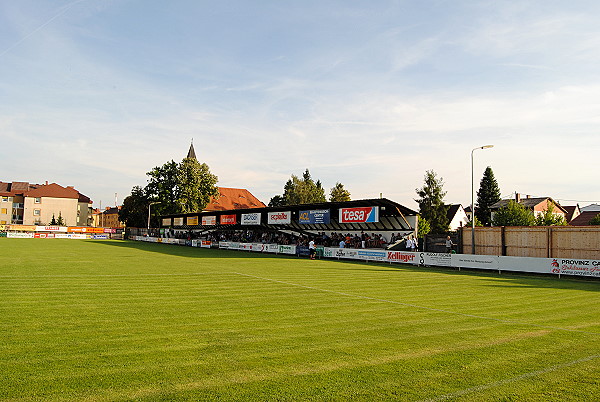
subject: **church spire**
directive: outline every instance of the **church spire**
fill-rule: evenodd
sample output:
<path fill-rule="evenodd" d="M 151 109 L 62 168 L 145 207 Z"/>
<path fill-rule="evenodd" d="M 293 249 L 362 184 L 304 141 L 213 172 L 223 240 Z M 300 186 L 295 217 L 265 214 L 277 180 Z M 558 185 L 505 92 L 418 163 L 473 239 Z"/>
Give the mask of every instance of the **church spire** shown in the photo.
<path fill-rule="evenodd" d="M 193 145 L 193 138 L 186 158 L 192 158 L 197 160 L 195 152 Z"/>

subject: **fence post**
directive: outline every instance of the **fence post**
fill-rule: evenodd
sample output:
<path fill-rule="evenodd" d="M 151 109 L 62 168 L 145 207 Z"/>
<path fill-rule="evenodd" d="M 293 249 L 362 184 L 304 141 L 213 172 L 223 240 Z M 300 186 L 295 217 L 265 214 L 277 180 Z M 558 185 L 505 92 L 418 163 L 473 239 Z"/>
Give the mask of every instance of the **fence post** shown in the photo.
<path fill-rule="evenodd" d="M 506 256 L 507 255 L 506 236 L 505 230 L 505 226 L 501 226 L 501 254 L 502 256 Z"/>

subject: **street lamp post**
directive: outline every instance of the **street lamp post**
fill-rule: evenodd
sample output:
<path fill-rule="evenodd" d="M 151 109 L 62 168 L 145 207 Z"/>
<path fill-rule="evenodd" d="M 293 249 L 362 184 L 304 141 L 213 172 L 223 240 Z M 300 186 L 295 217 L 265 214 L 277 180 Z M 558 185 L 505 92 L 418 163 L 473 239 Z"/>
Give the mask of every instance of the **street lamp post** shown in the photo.
<path fill-rule="evenodd" d="M 151 210 L 151 206 L 157 204 L 161 203 L 157 201 L 158 202 L 150 202 L 148 206 L 148 215 L 147 228 L 149 232 L 150 226 Z"/>
<path fill-rule="evenodd" d="M 475 220 L 474 197 L 474 165 L 473 161 L 474 161 L 473 155 L 475 150 L 482 149 L 486 149 L 494 147 L 494 145 L 486 145 L 474 148 L 471 152 L 471 215 L 472 213 L 471 220 L 472 228 L 471 232 L 472 252 L 471 254 L 475 254 Z"/>

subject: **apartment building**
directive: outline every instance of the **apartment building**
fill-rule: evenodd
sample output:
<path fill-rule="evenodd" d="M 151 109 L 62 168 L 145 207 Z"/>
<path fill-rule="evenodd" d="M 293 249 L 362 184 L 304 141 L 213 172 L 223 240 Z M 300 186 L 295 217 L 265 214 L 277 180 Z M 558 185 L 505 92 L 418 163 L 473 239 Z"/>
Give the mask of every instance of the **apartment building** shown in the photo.
<path fill-rule="evenodd" d="M 35 184 L 27 182 L 0 182 L 0 224 L 48 225 L 54 216 L 56 220 L 61 215 L 65 226 L 90 226 L 92 219 L 92 201 L 86 196 L 80 193 L 72 186 L 63 187 L 55 183 Z"/>

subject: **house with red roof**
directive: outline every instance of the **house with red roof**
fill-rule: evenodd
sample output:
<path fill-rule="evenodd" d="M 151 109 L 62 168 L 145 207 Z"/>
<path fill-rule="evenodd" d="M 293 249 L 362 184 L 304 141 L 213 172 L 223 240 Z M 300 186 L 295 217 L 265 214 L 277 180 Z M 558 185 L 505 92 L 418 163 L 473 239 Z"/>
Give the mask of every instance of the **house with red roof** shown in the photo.
<path fill-rule="evenodd" d="M 52 216 L 56 219 L 61 216 L 66 226 L 89 226 L 92 218 L 91 210 L 92 200 L 78 191 L 72 186 L 64 187 L 56 183 L 34 184 L 27 182 L 0 182 L 0 224 L 48 225 L 52 220 Z"/>

